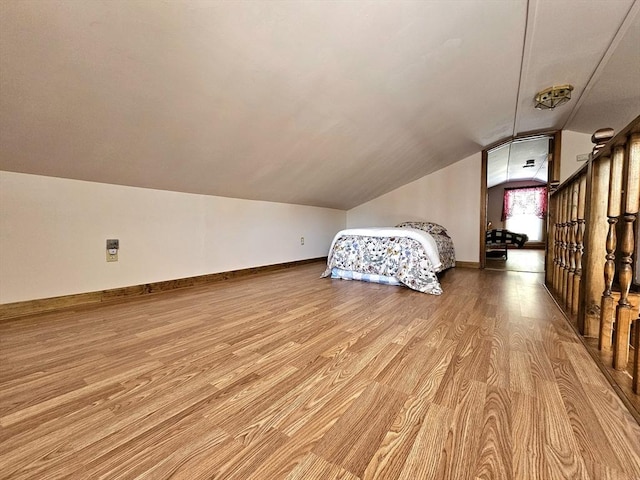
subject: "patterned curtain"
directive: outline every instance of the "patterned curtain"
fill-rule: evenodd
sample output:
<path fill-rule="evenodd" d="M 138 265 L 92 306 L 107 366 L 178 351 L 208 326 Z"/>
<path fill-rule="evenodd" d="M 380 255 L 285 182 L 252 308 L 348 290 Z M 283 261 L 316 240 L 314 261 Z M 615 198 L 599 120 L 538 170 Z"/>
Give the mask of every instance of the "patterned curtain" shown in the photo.
<path fill-rule="evenodd" d="M 545 217 L 547 209 L 547 191 L 546 187 L 527 187 L 523 188 L 504 189 L 504 193 L 502 220 L 504 221 L 516 215 L 534 215 L 541 219 Z"/>

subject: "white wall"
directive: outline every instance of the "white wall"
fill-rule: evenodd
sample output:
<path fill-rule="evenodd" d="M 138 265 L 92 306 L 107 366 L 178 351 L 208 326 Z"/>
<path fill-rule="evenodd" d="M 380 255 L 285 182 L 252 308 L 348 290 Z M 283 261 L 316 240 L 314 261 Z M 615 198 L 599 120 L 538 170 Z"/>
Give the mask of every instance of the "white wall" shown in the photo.
<path fill-rule="evenodd" d="M 163 191 L 14 173 L 0 172 L 0 303 L 6 303 L 114 288 L 324 256 L 335 233 L 346 226 L 346 212 L 332 209 Z M 119 262 L 106 263 L 105 242 L 107 238 L 118 238 L 120 242 Z M 305 236 L 305 246 L 300 245 L 300 236 Z"/>
<path fill-rule="evenodd" d="M 455 245 L 457 261 L 479 262 L 479 240 L 481 153 L 477 153 L 443 169 L 421 178 L 384 195 L 352 209 L 347 212 L 347 224 L 348 228 L 367 226 L 391 226 L 404 221 L 433 221 L 446 227 Z"/>
<path fill-rule="evenodd" d="M 581 167 L 584 165 L 584 162 L 578 162 L 575 157 L 580 154 L 587 154 L 591 152 L 593 147 L 591 140 L 591 135 L 567 130 L 563 130 L 561 144 L 561 163 L 560 182 L 562 183 Z"/>

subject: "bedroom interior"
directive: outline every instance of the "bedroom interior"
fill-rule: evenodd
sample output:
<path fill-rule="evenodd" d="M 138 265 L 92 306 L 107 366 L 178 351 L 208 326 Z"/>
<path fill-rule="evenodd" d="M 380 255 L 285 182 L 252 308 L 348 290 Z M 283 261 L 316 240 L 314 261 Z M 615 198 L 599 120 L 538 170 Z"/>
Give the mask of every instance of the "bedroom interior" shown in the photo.
<path fill-rule="evenodd" d="M 487 149 L 487 158 L 486 177 L 482 185 L 482 191 L 486 191 L 486 217 L 482 223 L 487 225 L 487 234 L 484 254 L 486 259 L 485 268 L 510 271 L 544 272 L 544 253 L 547 221 L 546 202 L 547 193 L 546 188 L 552 163 L 547 160 L 553 156 L 554 141 L 559 141 L 555 135 L 538 134 L 530 136 L 523 136 L 494 147 Z"/>
<path fill-rule="evenodd" d="M 640 478 L 640 220 L 640 1 L 512 0 L 416 1 L 266 1 L 7 0 L 0 7 L 0 479 L 54 478 L 419 479 Z"/>

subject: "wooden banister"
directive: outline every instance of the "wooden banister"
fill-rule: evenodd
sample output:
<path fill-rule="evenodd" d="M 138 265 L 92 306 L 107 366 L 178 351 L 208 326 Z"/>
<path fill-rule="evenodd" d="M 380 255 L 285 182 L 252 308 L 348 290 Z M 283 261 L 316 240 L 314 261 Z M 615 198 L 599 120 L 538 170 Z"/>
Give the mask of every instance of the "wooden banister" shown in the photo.
<path fill-rule="evenodd" d="M 607 218 L 609 173 L 610 169 L 610 157 L 602 156 L 596 160 L 592 160 L 589 165 L 587 207 L 585 237 L 585 256 L 583 260 L 583 288 L 579 307 L 578 320 L 578 327 L 581 334 L 590 337 L 598 337 L 600 332 L 601 300 L 604 289 L 603 262 L 602 261 L 606 254 Z"/>
<path fill-rule="evenodd" d="M 638 226 L 640 211 L 640 116 L 614 137 L 611 129 L 598 130 L 591 138 L 595 145 L 587 164 L 560 185 L 550 195 L 546 283 L 549 289 L 582 335 L 592 339 L 587 341 L 595 356 L 601 359 L 603 368 L 612 372 L 610 378 L 621 386 L 621 394 L 626 397 L 640 395 L 640 284 L 637 270 L 640 266 L 640 230 Z M 613 369 L 632 372 L 632 379 L 625 375 L 613 374 Z M 635 355 L 631 356 L 631 348 L 635 349 Z"/>
<path fill-rule="evenodd" d="M 575 316 L 578 312 L 582 274 L 582 260 L 584 248 L 583 239 L 584 241 L 585 215 L 586 183 L 586 175 L 579 178 L 578 185 L 578 202 L 576 220 L 576 250 L 575 261 L 576 265 L 574 277 L 573 294 L 571 309 L 571 314 Z"/>
<path fill-rule="evenodd" d="M 616 311 L 616 336 L 614 346 L 613 365 L 615 369 L 620 370 L 626 369 L 629 355 L 629 338 L 632 319 L 632 308 L 628 298 L 633 276 L 632 256 L 635 249 L 634 232 L 634 226 L 640 205 L 640 134 L 635 134 L 630 137 L 629 146 L 616 146 L 614 152 L 614 157 L 619 153 L 622 158 L 626 160 L 626 178 L 624 196 L 625 212 L 623 217 L 622 236 L 620 250 L 622 255 L 619 276 L 620 290 L 621 294 Z"/>
<path fill-rule="evenodd" d="M 601 301 L 601 308 L 599 342 L 599 348 L 607 350 L 611 347 L 612 337 L 612 329 L 611 320 L 614 310 L 614 301 L 612 295 L 612 289 L 615 273 L 615 264 L 617 240 L 616 233 L 616 225 L 620 216 L 622 195 L 622 178 L 624 162 L 624 147 L 619 147 L 615 149 L 610 168 L 608 204 L 607 214 L 609 227 L 606 239 L 606 259 L 604 267 L 604 282 L 605 286 Z"/>

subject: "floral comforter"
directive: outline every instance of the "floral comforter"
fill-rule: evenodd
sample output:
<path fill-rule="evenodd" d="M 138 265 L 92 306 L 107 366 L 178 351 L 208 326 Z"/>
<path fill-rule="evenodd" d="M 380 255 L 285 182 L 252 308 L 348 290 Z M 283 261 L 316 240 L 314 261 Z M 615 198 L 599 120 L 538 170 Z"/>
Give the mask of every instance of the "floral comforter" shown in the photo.
<path fill-rule="evenodd" d="M 336 268 L 397 278 L 400 282 L 410 288 L 421 292 L 439 295 L 442 291 L 436 273 L 444 267 L 437 254 L 437 243 L 434 237 L 421 231 L 401 228 L 390 228 L 386 229 L 354 229 L 338 232 L 328 256 L 327 268 L 322 276 L 330 276 L 332 268 Z"/>
<path fill-rule="evenodd" d="M 456 264 L 454 247 L 452 239 L 445 233 L 438 234 L 432 234 L 432 236 L 436 242 L 437 248 L 442 265 L 441 269 L 437 271 L 440 271 L 455 267 Z"/>
<path fill-rule="evenodd" d="M 401 223 L 395 226 L 401 228 L 408 228 L 421 230 L 430 234 L 436 242 L 438 254 L 442 265 L 441 269 L 435 271 L 439 271 L 455 267 L 456 263 L 454 246 L 452 240 L 449 236 L 445 227 L 436 223 L 420 221 L 410 221 Z"/>

